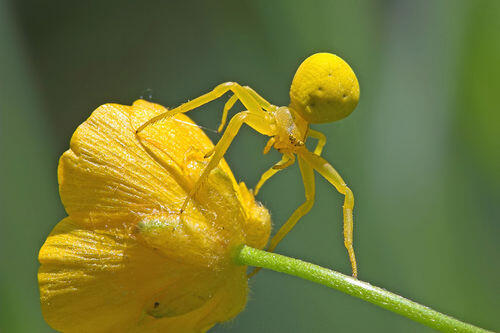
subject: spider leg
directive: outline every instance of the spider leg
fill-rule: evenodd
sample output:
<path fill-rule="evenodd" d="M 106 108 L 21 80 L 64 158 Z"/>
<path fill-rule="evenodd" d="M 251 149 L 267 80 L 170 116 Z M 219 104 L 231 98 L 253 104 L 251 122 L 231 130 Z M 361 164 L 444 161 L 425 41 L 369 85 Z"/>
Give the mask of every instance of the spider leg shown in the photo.
<path fill-rule="evenodd" d="M 210 102 L 220 97 L 228 91 L 232 91 L 247 109 L 250 112 L 260 115 L 264 117 L 268 116 L 260 102 L 253 97 L 248 90 L 244 88 L 237 83 L 233 82 L 226 82 L 217 86 L 211 91 L 179 106 L 171 110 L 167 111 L 152 118 L 140 126 L 135 132 L 138 133 L 151 124 L 170 117 L 178 113 L 184 113 Z"/>
<path fill-rule="evenodd" d="M 256 196 L 261 188 L 267 180 L 277 173 L 277 172 L 286 168 L 290 166 L 295 163 L 295 155 L 293 154 L 286 154 L 286 153 L 282 155 L 282 159 L 278 162 L 272 167 L 262 174 L 261 177 L 254 190 L 254 195 Z"/>
<path fill-rule="evenodd" d="M 263 150 L 263 154 L 267 154 L 273 146 L 274 145 L 276 141 L 275 137 L 271 137 L 266 144 Z"/>
<path fill-rule="evenodd" d="M 243 88 L 248 91 L 249 95 L 257 101 L 261 108 L 269 112 L 275 109 L 276 107 L 272 105 L 249 86 L 244 86 Z M 224 127 L 227 120 L 228 111 L 232 108 L 238 99 L 238 95 L 234 95 L 224 104 L 223 114 L 221 122 L 217 132 L 221 132 Z"/>
<path fill-rule="evenodd" d="M 305 149 L 298 152 L 300 162 L 300 158 L 304 159 L 309 165 L 331 183 L 337 190 L 339 192 L 345 196 L 343 208 L 344 240 L 344 244 L 348 252 L 352 268 L 352 273 L 353 277 L 357 277 L 357 265 L 353 245 L 353 216 L 354 198 L 352 192 L 338 173 L 331 164 L 321 157 Z"/>
<path fill-rule="evenodd" d="M 211 171 L 216 168 L 243 124 L 245 123 L 260 133 L 265 134 L 272 132 L 268 121 L 259 115 L 248 111 L 244 111 L 236 114 L 230 121 L 223 135 L 213 150 L 212 157 L 193 187 L 189 193 L 180 210 L 181 214 L 185 210 L 190 199 L 194 196 L 201 185 L 208 177 Z"/>
<path fill-rule="evenodd" d="M 217 132 L 219 132 L 220 133 L 223 129 L 225 125 L 227 120 L 228 112 L 234 105 L 238 99 L 238 97 L 237 95 L 233 95 L 225 104 L 223 110 L 223 114 L 220 125 L 219 126 Z"/>
<path fill-rule="evenodd" d="M 279 242 L 284 238 L 287 233 L 291 231 L 300 218 L 307 214 L 311 209 L 315 200 L 315 186 L 314 171 L 312 167 L 299 156 L 298 159 L 300 169 L 304 185 L 306 201 L 296 209 L 293 213 L 273 237 L 270 242 L 269 246 L 267 250 L 271 252 L 275 249 Z M 257 268 L 247 276 L 251 277 L 257 273 L 261 268 Z"/>
<path fill-rule="evenodd" d="M 244 87 L 250 94 L 254 99 L 258 101 L 258 102 L 264 110 L 269 111 L 270 111 L 276 108 L 275 106 L 274 106 L 261 96 L 254 90 L 250 87 L 248 86 L 244 86 Z"/>
<path fill-rule="evenodd" d="M 315 185 L 313 168 L 309 164 L 305 163 L 303 159 L 299 156 L 299 165 L 304 185 L 306 201 L 295 210 L 294 212 L 274 236 L 271 240 L 267 251 L 273 251 L 277 245 L 284 237 L 295 225 L 299 219 L 309 212 L 312 207 L 314 203 L 315 193 Z"/>
<path fill-rule="evenodd" d="M 288 165 L 282 167 L 282 162 L 283 164 L 285 156 L 284 154 L 282 160 L 275 165 L 264 173 L 262 175 L 254 190 L 254 194 L 257 195 L 261 188 L 267 180 L 277 173 L 278 171 L 287 167 L 294 163 L 294 161 Z M 324 147 L 326 143 L 326 136 L 321 132 L 310 129 L 308 135 L 308 136 L 319 140 L 314 151 L 316 155 L 320 156 Z M 275 141 L 274 136 L 268 142 L 265 147 L 263 153 L 266 154 L 271 148 Z"/>
<path fill-rule="evenodd" d="M 320 156 L 324 147 L 326 143 L 326 136 L 321 132 L 311 129 L 310 128 L 307 136 L 310 137 L 317 139 L 318 141 L 317 145 L 314 151 L 314 154 Z"/>

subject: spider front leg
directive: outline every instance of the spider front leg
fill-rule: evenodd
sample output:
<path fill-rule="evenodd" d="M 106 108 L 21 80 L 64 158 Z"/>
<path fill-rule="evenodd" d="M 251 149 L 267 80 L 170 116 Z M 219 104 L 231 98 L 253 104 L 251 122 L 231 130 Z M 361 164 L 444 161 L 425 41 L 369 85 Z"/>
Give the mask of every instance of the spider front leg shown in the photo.
<path fill-rule="evenodd" d="M 228 112 L 234 105 L 238 99 L 238 97 L 235 93 L 235 95 L 231 96 L 227 102 L 225 104 L 223 109 L 223 113 L 222 117 L 221 122 L 217 130 L 218 133 L 222 132 L 223 129 L 227 121 Z M 207 158 L 213 155 L 215 148 L 215 147 L 205 154 L 204 158 Z"/>
<path fill-rule="evenodd" d="M 222 117 L 221 122 L 217 130 L 218 133 L 222 132 L 227 120 L 228 112 L 234 105 L 238 99 L 238 95 L 234 95 L 230 97 L 230 98 L 225 104 L 223 109 L 223 113 Z"/>
<path fill-rule="evenodd" d="M 254 98 L 262 109 L 270 112 L 274 107 L 266 100 L 251 88 L 247 86 L 242 87 L 248 92 L 250 96 Z M 223 115 L 221 121 L 217 131 L 220 133 L 225 125 L 227 120 L 228 112 L 234 105 L 238 99 L 238 95 L 233 95 L 225 104 L 223 110 Z"/>
<path fill-rule="evenodd" d="M 244 112 L 237 113 L 230 121 L 222 137 L 213 150 L 212 156 L 209 162 L 198 179 L 189 193 L 180 210 L 181 214 L 185 210 L 190 200 L 196 193 L 201 185 L 208 177 L 211 171 L 216 168 L 243 124 L 245 123 L 257 131 L 265 135 L 269 135 L 272 131 L 270 124 L 267 119 L 249 111 L 242 111 Z"/>
<path fill-rule="evenodd" d="M 244 86 L 244 87 L 255 100 L 261 105 L 264 110 L 269 111 L 270 111 L 276 108 L 276 106 L 275 106 L 270 103 L 265 99 L 261 96 L 254 90 L 250 87 L 248 86 Z"/>
<path fill-rule="evenodd" d="M 337 190 L 339 192 L 345 196 L 343 208 L 344 236 L 344 244 L 347 250 L 352 268 L 352 275 L 356 278 L 358 273 L 357 266 L 353 244 L 353 216 L 354 198 L 352 192 L 338 173 L 331 164 L 321 157 L 305 149 L 298 152 L 299 156 L 305 160 L 309 165 L 331 183 Z"/>
<path fill-rule="evenodd" d="M 184 113 L 194 109 L 212 101 L 220 97 L 228 91 L 232 91 L 235 96 L 234 101 L 228 101 L 226 105 L 230 102 L 234 105 L 234 103 L 238 98 L 249 112 L 254 113 L 263 117 L 268 117 L 267 113 L 263 109 L 264 106 L 259 101 L 255 99 L 249 91 L 235 82 L 226 82 L 215 87 L 212 91 L 183 104 L 178 107 L 158 115 L 152 118 L 140 126 L 136 131 L 137 135 L 146 127 L 154 123 L 170 117 L 178 113 Z M 227 116 L 227 110 L 226 112 L 226 118 Z M 230 106 L 228 108 L 229 111 Z"/>

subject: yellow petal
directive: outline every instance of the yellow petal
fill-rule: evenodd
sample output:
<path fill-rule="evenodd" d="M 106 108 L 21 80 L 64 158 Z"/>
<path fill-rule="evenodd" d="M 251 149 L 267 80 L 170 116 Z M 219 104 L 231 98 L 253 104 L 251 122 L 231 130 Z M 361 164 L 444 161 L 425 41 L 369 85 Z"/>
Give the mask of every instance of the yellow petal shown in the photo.
<path fill-rule="evenodd" d="M 70 145 L 71 149 L 62 155 L 58 169 L 61 199 L 69 215 L 90 224 L 112 222 L 133 215 L 146 214 L 162 210 L 173 209 L 176 203 L 182 200 L 185 194 L 176 181 L 144 151 L 135 137 L 131 122 L 132 107 L 112 104 L 107 104 L 98 108 L 87 121 L 78 127 L 73 136 Z"/>
<path fill-rule="evenodd" d="M 134 132 L 143 122 L 167 110 L 162 106 L 139 100 L 131 106 L 111 104 L 101 106 L 75 131 L 68 151 L 63 154 L 58 168 L 61 198 L 69 216 L 57 225 L 40 251 L 39 281 L 44 317 L 52 327 L 65 332 L 114 332 L 133 331 L 202 332 L 218 322 L 229 320 L 242 310 L 246 301 L 247 287 L 245 267 L 232 265 L 230 256 L 233 248 L 243 243 L 260 248 L 266 245 L 270 230 L 270 215 L 254 198 L 243 183 L 237 184 L 226 162 L 222 161 L 197 193 L 185 212 L 179 215 L 179 209 L 207 162 L 204 155 L 214 147 L 208 138 L 185 114 L 149 126 L 138 137 Z"/>
<path fill-rule="evenodd" d="M 219 321 L 227 320 L 229 315 L 235 315 L 234 311 L 218 314 L 222 308 L 226 310 L 228 306 L 241 310 L 245 302 L 246 294 L 246 279 L 243 267 L 238 267 L 228 275 L 239 279 L 238 283 L 225 284 L 222 292 L 216 293 L 221 284 L 214 275 L 178 262 L 170 262 L 160 255 L 153 249 L 143 245 L 130 236 L 133 232 L 125 225 L 100 230 L 86 227 L 66 218 L 57 225 L 40 251 L 39 260 L 42 265 L 38 275 L 40 288 L 42 309 L 45 318 L 52 327 L 63 332 L 122 332 L 135 328 L 147 331 L 160 328 L 167 332 L 196 332 Z M 205 286 L 212 287 L 213 296 L 206 299 L 204 303 L 187 310 L 180 316 L 157 318 L 148 314 L 147 309 L 161 306 L 161 296 L 166 294 L 179 295 L 179 291 L 190 292 L 203 289 Z"/>

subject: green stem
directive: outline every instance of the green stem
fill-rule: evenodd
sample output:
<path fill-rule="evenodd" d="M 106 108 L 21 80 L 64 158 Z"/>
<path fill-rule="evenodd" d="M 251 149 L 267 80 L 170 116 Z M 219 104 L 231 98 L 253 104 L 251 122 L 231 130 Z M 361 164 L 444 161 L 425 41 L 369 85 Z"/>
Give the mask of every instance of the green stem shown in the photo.
<path fill-rule="evenodd" d="M 357 297 L 391 311 L 438 330 L 446 332 L 489 332 L 481 328 L 465 323 L 400 296 L 380 288 L 346 275 L 309 263 L 296 259 L 277 254 L 264 251 L 243 245 L 235 252 L 234 261 L 240 265 L 248 265 L 265 268 L 295 276 L 339 290 L 349 295 Z"/>

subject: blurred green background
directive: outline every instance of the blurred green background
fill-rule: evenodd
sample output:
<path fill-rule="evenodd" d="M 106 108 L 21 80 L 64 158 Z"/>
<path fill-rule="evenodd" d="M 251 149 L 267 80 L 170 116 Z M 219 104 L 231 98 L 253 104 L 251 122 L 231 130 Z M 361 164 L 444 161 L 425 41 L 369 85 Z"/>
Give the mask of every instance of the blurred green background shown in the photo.
<path fill-rule="evenodd" d="M 40 313 L 37 282 L 37 253 L 49 232 L 65 214 L 57 193 L 56 168 L 59 156 L 67 149 L 72 132 L 98 105 L 109 102 L 130 104 L 142 95 L 170 108 L 208 91 L 219 83 L 230 80 L 251 86 L 274 104 L 286 106 L 291 79 L 301 60 L 315 52 L 326 51 L 340 55 L 353 67 L 361 84 L 361 101 L 356 111 L 344 121 L 314 127 L 327 133 L 328 141 L 324 156 L 336 166 L 355 193 L 355 246 L 359 262 L 360 278 L 469 322 L 494 330 L 500 330 L 499 304 L 500 132 L 500 1 L 433 0 L 325 1 L 73 1 L 0 1 L 0 263 L 0 332 L 50 332 Z M 231 322 L 214 327 L 213 332 L 430 332 L 430 329 L 344 294 L 266 270 L 251 281 L 251 294 L 246 310 Z M 280 245 L 276 251 L 351 273 L 342 239 L 341 211 L 342 197 L 318 175 L 317 204 Z M 266 139 L 245 128 L 226 156 L 237 178 L 254 187 L 260 174 L 278 159 L 278 154 L 260 155 Z M 272 179 L 258 197 L 270 210 L 277 228 L 303 200 L 303 189 L 296 165 Z M 199 123 L 212 129 L 217 127 L 223 102 L 216 102 L 189 114 Z"/>

